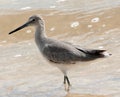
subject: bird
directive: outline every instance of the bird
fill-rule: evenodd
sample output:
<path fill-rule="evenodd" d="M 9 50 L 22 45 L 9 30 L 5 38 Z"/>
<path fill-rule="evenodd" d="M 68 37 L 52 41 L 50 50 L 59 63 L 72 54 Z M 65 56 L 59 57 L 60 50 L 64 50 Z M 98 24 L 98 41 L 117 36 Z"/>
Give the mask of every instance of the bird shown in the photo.
<path fill-rule="evenodd" d="M 71 84 L 69 79 L 67 73 L 69 69 L 67 68 L 71 65 L 77 64 L 75 63 L 78 62 L 86 62 L 94 60 L 99 58 L 103 58 L 112 55 L 105 50 L 93 49 L 89 49 L 83 48 L 78 45 L 74 45 L 74 44 L 68 42 L 62 41 L 48 37 L 47 37 L 45 29 L 45 24 L 44 20 L 41 16 L 35 15 L 33 15 L 29 17 L 28 21 L 21 26 L 15 29 L 8 33 L 11 34 L 26 27 L 30 26 L 34 26 L 35 28 L 35 41 L 38 48 L 41 53 L 49 62 L 53 64 L 57 67 L 58 67 L 60 71 L 64 74 L 64 78 L 63 82 L 65 87 L 65 90 L 68 91 L 70 90 Z"/>

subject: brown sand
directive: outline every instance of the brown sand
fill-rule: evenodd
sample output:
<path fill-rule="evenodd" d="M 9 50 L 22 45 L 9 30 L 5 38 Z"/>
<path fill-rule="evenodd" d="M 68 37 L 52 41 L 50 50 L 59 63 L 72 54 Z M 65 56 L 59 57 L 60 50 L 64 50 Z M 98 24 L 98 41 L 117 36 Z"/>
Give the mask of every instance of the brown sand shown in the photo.
<path fill-rule="evenodd" d="M 92 94 L 67 94 L 65 97 L 108 97 L 108 96 L 104 96 L 104 95 L 92 95 Z M 110 97 L 110 96 L 109 96 Z"/>

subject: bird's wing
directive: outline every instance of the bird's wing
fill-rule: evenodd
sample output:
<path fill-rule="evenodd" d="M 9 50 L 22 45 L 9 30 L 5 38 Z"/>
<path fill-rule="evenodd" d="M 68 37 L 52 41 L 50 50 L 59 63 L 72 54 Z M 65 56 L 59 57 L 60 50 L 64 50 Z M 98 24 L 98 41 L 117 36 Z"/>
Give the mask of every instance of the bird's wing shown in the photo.
<path fill-rule="evenodd" d="M 48 59 L 51 61 L 59 63 L 65 62 L 63 63 L 70 63 L 70 62 L 78 60 L 79 57 L 80 59 L 80 55 L 76 53 L 79 53 L 79 51 L 73 47 L 72 46 L 68 46 L 61 43 L 60 45 L 58 44 L 59 45 L 55 44 L 47 44 L 44 48 L 43 53 L 44 51 L 44 54 L 47 58 Z"/>
<path fill-rule="evenodd" d="M 101 58 L 107 56 L 103 53 L 107 50 L 97 50 L 91 49 L 93 50 L 89 49 L 81 48 L 80 46 L 74 45 L 70 43 L 64 42 L 55 42 L 51 41 L 53 42 L 48 43 L 44 48 L 43 52 L 47 59 L 53 62 L 58 63 L 75 63 L 77 61 L 86 61 L 93 60 L 97 58 Z"/>

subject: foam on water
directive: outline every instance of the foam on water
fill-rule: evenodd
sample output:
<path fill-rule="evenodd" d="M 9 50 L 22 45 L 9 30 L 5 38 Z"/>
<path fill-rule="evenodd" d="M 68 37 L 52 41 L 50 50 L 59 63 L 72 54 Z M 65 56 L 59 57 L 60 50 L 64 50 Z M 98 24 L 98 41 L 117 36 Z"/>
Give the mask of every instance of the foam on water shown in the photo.
<path fill-rule="evenodd" d="M 3 41 L 0 42 L 2 43 L 7 43 L 7 40 L 3 40 Z"/>
<path fill-rule="evenodd" d="M 23 10 L 30 10 L 32 8 L 29 6 L 25 7 L 19 9 Z"/>
<path fill-rule="evenodd" d="M 56 2 L 58 3 L 68 1 L 66 0 L 57 0 Z"/>
<path fill-rule="evenodd" d="M 28 33 L 28 34 L 32 32 L 31 30 L 27 30 L 26 33 Z"/>
<path fill-rule="evenodd" d="M 74 22 L 70 24 L 72 25 L 69 25 L 73 28 L 77 28 L 75 27 L 79 26 L 79 22 L 77 21 Z"/>
<path fill-rule="evenodd" d="M 18 55 L 14 55 L 15 58 L 23 56 L 20 54 L 16 54 Z"/>
<path fill-rule="evenodd" d="M 106 24 L 103 24 L 102 27 L 106 27 Z"/>
<path fill-rule="evenodd" d="M 105 48 L 102 46 L 97 47 L 100 49 L 101 49 Z"/>
<path fill-rule="evenodd" d="M 96 23 L 100 21 L 99 17 L 95 17 L 97 18 L 93 18 L 91 21 L 92 23 Z"/>
<path fill-rule="evenodd" d="M 53 5 L 49 7 L 52 9 L 57 8 L 55 7 L 57 6 Z"/>
<path fill-rule="evenodd" d="M 94 26 L 92 25 L 88 25 L 88 28 L 92 28 Z"/>
<path fill-rule="evenodd" d="M 49 31 L 54 31 L 55 29 L 55 27 L 53 27 L 49 29 L 51 30 Z"/>

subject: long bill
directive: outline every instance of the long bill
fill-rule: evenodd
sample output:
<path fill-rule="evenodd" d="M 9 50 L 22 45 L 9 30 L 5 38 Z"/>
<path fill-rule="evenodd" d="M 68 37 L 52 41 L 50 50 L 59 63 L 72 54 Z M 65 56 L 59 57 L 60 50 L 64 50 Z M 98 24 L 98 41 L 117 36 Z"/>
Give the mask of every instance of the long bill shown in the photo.
<path fill-rule="evenodd" d="M 32 21 L 29 21 L 27 22 L 21 26 L 17 28 L 10 32 L 8 33 L 11 34 L 20 30 L 28 26 Z"/>

